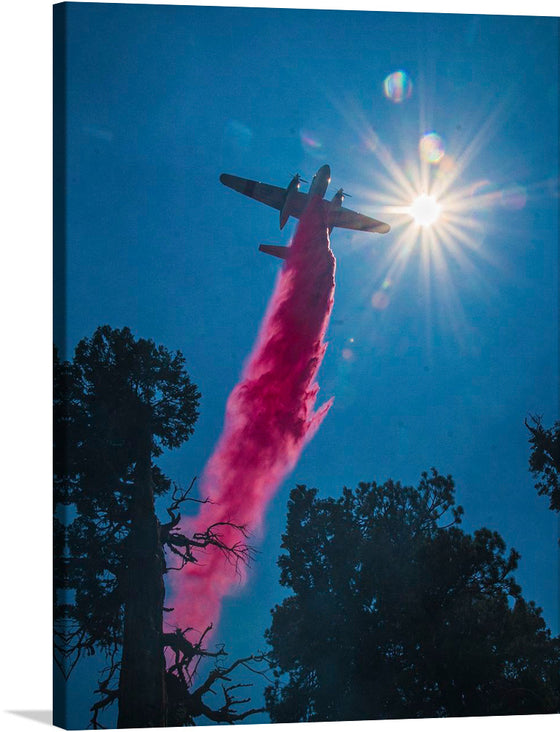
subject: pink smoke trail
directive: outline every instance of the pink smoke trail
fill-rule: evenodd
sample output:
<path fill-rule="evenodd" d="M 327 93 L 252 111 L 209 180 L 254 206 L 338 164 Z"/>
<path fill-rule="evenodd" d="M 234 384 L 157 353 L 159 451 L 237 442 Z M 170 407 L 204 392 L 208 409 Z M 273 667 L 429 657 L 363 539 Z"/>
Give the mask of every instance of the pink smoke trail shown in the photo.
<path fill-rule="evenodd" d="M 183 528 L 187 534 L 204 531 L 215 522 L 228 521 L 246 526 L 251 533 L 261 530 L 264 514 L 269 501 L 285 477 L 294 467 L 305 445 L 317 431 L 333 400 L 314 411 L 318 389 L 316 376 L 326 349 L 324 338 L 333 303 L 335 260 L 329 245 L 323 200 L 316 198 L 310 202 L 300 222 L 291 246 L 291 253 L 278 278 L 254 348 L 244 367 L 241 379 L 230 394 L 227 404 L 223 432 L 205 468 L 200 485 L 201 496 L 210 498 L 212 503 L 203 504 L 197 517 L 185 519 Z M 210 622 L 217 623 L 223 598 L 240 582 L 239 573 L 216 548 L 210 547 L 198 556 L 198 563 L 170 575 L 169 587 L 173 608 L 172 622 L 182 628 L 189 626 L 202 631 Z M 226 542 L 233 544 L 241 538 L 236 530 L 226 526 L 221 533 Z M 241 580 L 246 579 L 243 568 Z"/>

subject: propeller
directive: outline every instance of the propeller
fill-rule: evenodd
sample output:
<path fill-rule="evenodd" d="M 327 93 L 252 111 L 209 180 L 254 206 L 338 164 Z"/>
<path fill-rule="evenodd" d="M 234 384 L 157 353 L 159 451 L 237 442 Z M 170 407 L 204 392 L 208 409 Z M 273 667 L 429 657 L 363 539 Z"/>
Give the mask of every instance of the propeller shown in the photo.
<path fill-rule="evenodd" d="M 341 193 L 343 198 L 352 197 L 352 195 L 346 192 L 344 189 L 340 188 L 338 190 L 337 188 L 337 193 Z"/>
<path fill-rule="evenodd" d="M 298 181 L 300 181 L 304 183 L 308 183 L 308 181 L 302 177 L 299 173 L 292 173 L 291 176 L 292 178 L 296 178 L 297 176 Z"/>

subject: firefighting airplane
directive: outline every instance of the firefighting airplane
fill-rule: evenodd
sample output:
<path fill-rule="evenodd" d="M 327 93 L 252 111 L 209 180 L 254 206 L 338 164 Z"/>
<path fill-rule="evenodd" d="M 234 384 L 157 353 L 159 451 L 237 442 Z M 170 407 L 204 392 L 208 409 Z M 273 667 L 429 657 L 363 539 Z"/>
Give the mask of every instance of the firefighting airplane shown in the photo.
<path fill-rule="evenodd" d="M 276 209 L 280 212 L 280 230 L 284 227 L 289 217 L 300 218 L 309 202 L 315 195 L 323 199 L 331 179 L 330 165 L 323 165 L 313 177 L 308 193 L 299 192 L 301 176 L 297 173 L 286 188 L 279 187 L 223 173 L 219 179 L 225 186 Z M 341 187 L 330 201 L 325 201 L 325 208 L 327 215 L 327 224 L 329 233 L 335 227 L 383 234 L 389 232 L 390 225 L 343 207 L 344 192 Z M 259 251 L 287 260 L 289 253 L 289 247 L 260 244 Z"/>

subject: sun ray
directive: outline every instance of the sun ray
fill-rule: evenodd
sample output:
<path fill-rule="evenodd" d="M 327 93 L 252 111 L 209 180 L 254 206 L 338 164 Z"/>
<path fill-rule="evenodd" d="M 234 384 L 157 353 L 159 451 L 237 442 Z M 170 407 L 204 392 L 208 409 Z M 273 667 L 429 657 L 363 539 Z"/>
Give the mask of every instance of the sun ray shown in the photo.
<path fill-rule="evenodd" d="M 418 103 L 418 134 L 416 138 L 403 138 L 400 156 L 386 145 L 378 129 L 374 129 L 370 116 L 356 99 L 331 95 L 331 103 L 358 141 L 363 169 L 362 183 L 351 192 L 369 208 L 364 213 L 385 218 L 391 226 L 390 247 L 376 250 L 374 258 L 378 292 L 383 289 L 379 283 L 391 281 L 392 298 L 378 296 L 373 307 L 382 310 L 395 301 L 398 285 L 417 269 L 421 282 L 420 296 L 425 312 L 428 340 L 437 318 L 456 331 L 458 340 L 462 339 L 460 329 L 469 325 L 461 301 L 462 283 L 467 281 L 470 289 L 478 287 L 492 293 L 492 273 L 505 267 L 502 254 L 491 247 L 491 233 L 510 221 L 508 212 L 522 209 L 530 199 L 558 198 L 558 176 L 532 183 L 508 178 L 506 170 L 476 170 L 475 164 L 484 163 L 483 153 L 502 128 L 515 101 L 515 88 L 511 88 L 499 100 L 487 98 L 470 110 L 465 110 L 462 122 L 449 137 L 438 134 L 431 97 L 435 92 L 420 72 L 418 80 L 413 80 L 412 94 L 402 94 L 397 101 L 405 107 L 409 96 Z M 362 247 L 359 235 L 352 242 L 354 247 Z M 386 103 L 396 103 L 395 99 L 389 98 Z M 419 143 L 425 138 L 424 149 Z"/>
<path fill-rule="evenodd" d="M 464 150 L 456 156 L 456 164 L 454 170 L 443 180 L 439 186 L 436 184 L 433 192 L 438 198 L 443 196 L 447 191 L 464 172 L 480 152 L 484 145 L 487 145 L 499 129 L 499 121 L 504 118 L 505 110 L 509 103 L 508 97 L 506 95 L 499 103 L 495 105 L 492 111 L 485 120 L 478 131 L 467 144 Z"/>

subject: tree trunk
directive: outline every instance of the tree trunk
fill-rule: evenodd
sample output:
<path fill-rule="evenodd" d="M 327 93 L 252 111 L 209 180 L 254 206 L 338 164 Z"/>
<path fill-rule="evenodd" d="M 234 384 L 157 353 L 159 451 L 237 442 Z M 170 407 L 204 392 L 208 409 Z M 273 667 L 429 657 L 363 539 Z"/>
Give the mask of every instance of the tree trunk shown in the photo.
<path fill-rule="evenodd" d="M 140 727 L 144 728 L 165 726 L 165 663 L 162 639 L 162 625 L 164 594 L 163 570 L 164 560 L 159 534 L 159 524 L 155 513 L 151 467 L 151 434 L 145 428 L 141 438 L 139 454 L 135 469 L 134 492 L 131 504 L 131 526 L 129 538 L 129 557 L 127 569 L 123 648 L 119 684 L 119 703 L 118 728 Z"/>

